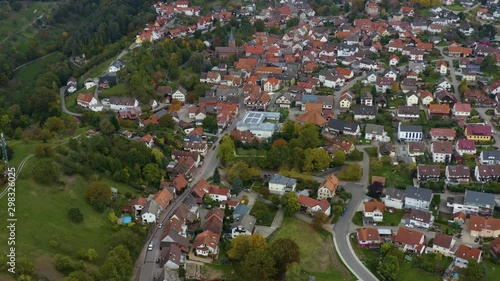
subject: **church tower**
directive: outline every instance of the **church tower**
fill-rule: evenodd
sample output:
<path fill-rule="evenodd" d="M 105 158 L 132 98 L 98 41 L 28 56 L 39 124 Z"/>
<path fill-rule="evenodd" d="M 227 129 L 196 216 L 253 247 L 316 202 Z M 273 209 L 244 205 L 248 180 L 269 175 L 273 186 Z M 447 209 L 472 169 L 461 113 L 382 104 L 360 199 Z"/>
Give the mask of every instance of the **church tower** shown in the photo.
<path fill-rule="evenodd" d="M 236 42 L 234 34 L 232 29 L 231 28 L 231 32 L 228 39 L 228 47 L 235 48 L 236 46 Z"/>

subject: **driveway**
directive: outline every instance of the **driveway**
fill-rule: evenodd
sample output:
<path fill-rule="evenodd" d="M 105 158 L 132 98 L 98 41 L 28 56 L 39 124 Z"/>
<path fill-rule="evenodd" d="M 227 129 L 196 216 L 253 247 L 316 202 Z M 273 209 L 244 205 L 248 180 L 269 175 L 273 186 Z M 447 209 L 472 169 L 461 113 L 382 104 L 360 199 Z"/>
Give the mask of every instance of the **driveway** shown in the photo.
<path fill-rule="evenodd" d="M 256 225 L 255 228 L 255 233 L 257 233 L 261 235 L 265 238 L 267 238 L 277 230 L 281 225 L 283 221 L 284 217 L 284 213 L 282 209 L 280 207 L 276 213 L 272 223 L 271 226 L 266 226 Z"/>

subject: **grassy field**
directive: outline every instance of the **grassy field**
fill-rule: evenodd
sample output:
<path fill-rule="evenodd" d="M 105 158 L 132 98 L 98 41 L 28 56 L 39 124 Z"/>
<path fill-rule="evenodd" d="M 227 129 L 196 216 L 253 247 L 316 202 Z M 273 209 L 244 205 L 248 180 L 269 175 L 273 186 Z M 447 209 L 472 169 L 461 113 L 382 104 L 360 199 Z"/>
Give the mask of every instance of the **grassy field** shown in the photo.
<path fill-rule="evenodd" d="M 125 84 L 123 83 L 122 83 L 107 89 L 103 90 L 100 94 L 99 92 L 99 98 L 108 98 L 112 96 L 122 96 L 127 92 L 127 88 Z"/>
<path fill-rule="evenodd" d="M 380 224 L 380 225 L 395 226 L 399 225 L 403 216 L 405 212 L 404 210 L 394 210 L 393 214 L 388 211 L 385 211 L 383 215 L 383 220 Z"/>
<path fill-rule="evenodd" d="M 488 261 L 484 262 L 483 263 L 483 264 L 486 268 L 486 275 L 484 279 L 482 280 L 487 281 L 496 281 L 498 280 L 498 276 L 500 273 L 500 266 L 494 264 Z"/>
<path fill-rule="evenodd" d="M 47 69 L 48 65 L 54 62 L 58 59 L 57 53 L 48 56 L 44 58 L 20 68 L 16 73 L 15 78 L 15 83 L 24 87 L 28 87 L 32 88 L 34 85 L 37 76 L 42 73 Z"/>
<path fill-rule="evenodd" d="M 56 2 L 31 2 L 31 4 L 26 8 L 23 7 L 20 11 L 16 12 L 13 11 L 9 13 L 7 17 L 1 18 L 0 23 L 1 28 L 0 31 L 0 41 L 4 39 L 5 37 L 17 32 L 21 29 L 29 24 L 44 13 L 44 11 L 50 9 Z M 4 11 L 7 5 L 3 4 L 0 7 L 0 11 Z"/>
<path fill-rule="evenodd" d="M 445 7 L 448 9 L 454 11 L 458 11 L 458 12 L 466 10 L 466 8 L 460 5 L 450 5 Z"/>
<path fill-rule="evenodd" d="M 94 248 L 99 255 L 95 263 L 99 265 L 104 259 L 109 249 L 109 238 L 113 232 L 112 226 L 107 217 L 107 213 L 99 213 L 87 202 L 84 195 L 89 179 L 80 176 L 68 177 L 63 177 L 64 186 L 43 186 L 33 181 L 30 175 L 37 158 L 32 156 L 26 163 L 16 182 L 16 217 L 18 221 L 16 227 L 16 256 L 25 256 L 33 259 L 35 263 L 44 268 L 52 264 L 52 255 L 57 254 L 62 254 L 77 258 L 77 254 L 80 249 Z M 17 167 L 24 157 L 34 152 L 36 142 L 27 143 L 20 141 L 9 141 L 8 144 L 14 149 L 14 157 L 10 162 L 12 167 Z M 79 208 L 84 216 L 84 223 L 78 225 L 71 222 L 67 219 L 67 209 L 75 207 Z M 128 186 L 109 179 L 103 179 L 104 182 L 124 193 L 129 192 L 136 195 L 135 190 Z M 8 246 L 5 242 L 7 238 L 7 232 L 3 230 L 0 234 L 0 250 L 5 253 Z M 0 219 L 5 221 L 7 217 L 7 208 L 0 208 Z M 6 206 L 7 198 L 5 195 L 0 201 L 1 206 Z M 55 145 L 66 140 L 50 142 Z M 0 274 L 0 280 L 4 280 Z"/>
<path fill-rule="evenodd" d="M 300 247 L 302 269 L 311 275 L 315 276 L 317 281 L 350 280 L 352 280 L 352 276 L 344 266 L 336 255 L 331 236 L 316 231 L 308 224 L 293 218 L 286 217 L 281 228 L 274 239 L 279 238 L 289 238 L 295 241 Z"/>

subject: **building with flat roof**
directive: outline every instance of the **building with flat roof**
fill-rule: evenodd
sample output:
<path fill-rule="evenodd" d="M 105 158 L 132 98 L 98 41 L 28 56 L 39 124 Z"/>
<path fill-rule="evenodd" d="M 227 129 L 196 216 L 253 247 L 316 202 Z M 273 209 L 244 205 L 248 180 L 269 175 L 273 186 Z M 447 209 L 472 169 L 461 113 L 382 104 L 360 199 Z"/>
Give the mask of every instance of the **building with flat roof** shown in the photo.
<path fill-rule="evenodd" d="M 240 131 L 250 131 L 254 135 L 258 137 L 263 139 L 270 138 L 276 130 L 280 117 L 280 112 L 268 112 L 248 111 L 242 120 L 238 121 L 236 125 L 236 129 Z"/>

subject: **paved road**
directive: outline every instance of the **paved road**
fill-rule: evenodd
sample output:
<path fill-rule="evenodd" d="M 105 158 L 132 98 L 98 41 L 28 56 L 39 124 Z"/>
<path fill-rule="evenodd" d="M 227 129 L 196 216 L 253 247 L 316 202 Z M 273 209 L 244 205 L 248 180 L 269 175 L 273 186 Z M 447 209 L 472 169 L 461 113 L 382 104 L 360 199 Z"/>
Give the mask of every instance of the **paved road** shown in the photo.
<path fill-rule="evenodd" d="M 448 64 L 450 72 L 451 79 L 451 83 L 454 91 L 454 95 L 455 95 L 458 102 L 462 101 L 461 100 L 461 96 L 459 90 L 459 86 L 461 81 L 457 81 L 455 69 L 453 65 L 454 58 L 445 55 L 443 51 L 445 47 L 434 47 L 437 49 L 441 52 L 441 54 L 444 58 L 444 59 Z"/>
<path fill-rule="evenodd" d="M 365 281 L 378 280 L 361 262 L 357 257 L 351 245 L 348 236 L 357 227 L 352 224 L 352 218 L 354 215 L 358 206 L 362 201 L 367 191 L 367 187 L 369 180 L 369 157 L 366 152 L 364 152 L 364 146 L 359 146 L 358 149 L 363 152 L 363 161 L 360 163 L 363 169 L 363 174 L 362 178 L 359 182 L 355 183 L 340 182 L 341 187 L 342 186 L 352 194 L 352 198 L 347 205 L 347 210 L 344 216 L 340 217 L 333 229 L 335 233 L 334 243 L 340 257 L 349 270 L 355 275 L 357 279 Z"/>
<path fill-rule="evenodd" d="M 67 87 L 68 86 L 65 86 L 60 88 L 60 92 L 61 106 L 63 112 L 70 115 L 77 116 L 81 116 L 83 115 L 79 113 L 75 113 L 70 111 L 66 108 L 65 99 L 65 94 Z"/>
<path fill-rule="evenodd" d="M 205 157 L 202 166 L 196 171 L 190 188 L 187 189 L 181 196 L 177 197 L 167 210 L 160 217 L 157 223 L 163 223 L 172 216 L 175 211 L 182 203 L 187 196 L 192 190 L 196 183 L 202 179 L 205 179 L 210 177 L 217 166 L 219 166 L 219 160 L 217 157 L 219 146 L 219 141 L 225 134 L 225 132 L 231 132 L 236 126 L 236 122 L 233 122 L 228 129 L 226 129 L 223 133 L 218 135 L 218 139 L 214 143 L 213 148 L 210 148 Z M 159 247 L 162 231 L 160 230 L 159 232 L 155 225 L 154 233 L 144 246 L 141 254 L 136 264 L 136 268 L 141 267 L 140 273 L 136 272 L 136 273 L 141 275 L 139 280 L 146 281 L 152 281 L 161 274 L 161 269 L 155 262 L 159 252 Z M 243 118 L 246 111 L 243 106 L 241 107 L 238 119 Z M 154 246 L 154 251 L 147 251 L 147 247 L 151 241 Z"/>

